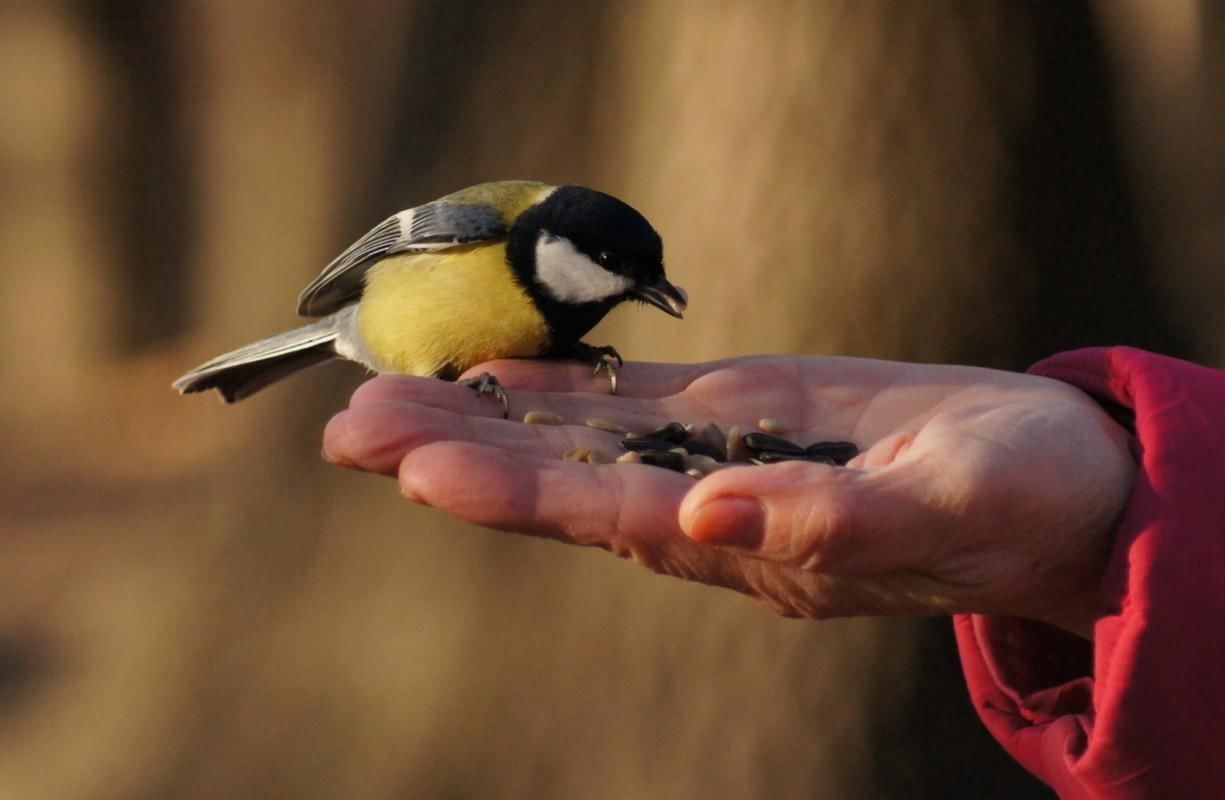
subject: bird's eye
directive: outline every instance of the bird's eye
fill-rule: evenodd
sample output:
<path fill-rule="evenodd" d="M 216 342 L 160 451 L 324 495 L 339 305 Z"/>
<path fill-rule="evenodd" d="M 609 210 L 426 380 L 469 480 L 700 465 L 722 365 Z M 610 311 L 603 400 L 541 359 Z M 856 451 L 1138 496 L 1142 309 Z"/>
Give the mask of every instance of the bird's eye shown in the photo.
<path fill-rule="evenodd" d="M 601 251 L 598 255 L 597 260 L 600 265 L 607 268 L 613 266 L 615 259 L 614 255 L 609 251 Z"/>

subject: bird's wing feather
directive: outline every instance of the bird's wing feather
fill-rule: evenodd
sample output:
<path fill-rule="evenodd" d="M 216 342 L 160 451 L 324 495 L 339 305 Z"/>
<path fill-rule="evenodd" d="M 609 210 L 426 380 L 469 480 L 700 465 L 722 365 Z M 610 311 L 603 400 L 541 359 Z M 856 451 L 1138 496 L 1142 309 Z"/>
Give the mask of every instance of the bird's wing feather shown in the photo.
<path fill-rule="evenodd" d="M 496 239 L 506 234 L 506 224 L 497 209 L 487 205 L 452 203 L 445 198 L 400 213 L 386 219 L 355 242 L 335 259 L 303 290 L 298 301 L 298 313 L 304 316 L 323 316 L 334 312 L 360 296 L 366 271 L 380 259 L 398 253 L 436 251 L 471 243 Z"/>

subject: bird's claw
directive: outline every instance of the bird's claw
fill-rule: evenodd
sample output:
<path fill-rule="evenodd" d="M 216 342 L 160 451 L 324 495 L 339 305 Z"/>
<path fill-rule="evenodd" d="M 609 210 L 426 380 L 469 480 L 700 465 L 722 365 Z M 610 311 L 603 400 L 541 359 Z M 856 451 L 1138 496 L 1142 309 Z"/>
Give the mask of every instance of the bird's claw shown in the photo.
<path fill-rule="evenodd" d="M 604 355 L 596 362 L 592 373 L 593 377 L 599 376 L 601 372 L 607 373 L 610 383 L 610 393 L 614 395 L 617 394 L 617 371 L 619 366 L 623 363 L 619 356 L 614 355 Z"/>
<path fill-rule="evenodd" d="M 576 357 L 594 363 L 593 378 L 603 372 L 607 374 L 610 382 L 611 394 L 617 394 L 617 372 L 624 362 L 617 350 L 611 346 L 592 346 L 580 342 L 576 347 Z"/>
<path fill-rule="evenodd" d="M 477 394 L 478 398 L 486 394 L 491 395 L 501 403 L 505 419 L 509 419 L 509 400 L 508 395 L 495 376 L 487 372 L 482 372 L 477 376 L 459 381 L 462 385 L 472 388 Z"/>

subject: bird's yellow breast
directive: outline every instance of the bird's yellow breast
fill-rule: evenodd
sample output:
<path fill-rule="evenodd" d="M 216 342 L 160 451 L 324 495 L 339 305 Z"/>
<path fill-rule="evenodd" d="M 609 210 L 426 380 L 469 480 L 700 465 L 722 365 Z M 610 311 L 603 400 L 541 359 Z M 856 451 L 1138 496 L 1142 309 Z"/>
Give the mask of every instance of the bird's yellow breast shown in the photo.
<path fill-rule="evenodd" d="M 506 261 L 505 243 L 487 243 L 432 253 L 408 254 L 387 258 L 370 268 L 358 310 L 357 327 L 367 349 L 383 371 L 426 376 L 463 370 L 489 359 L 509 357 L 533 357 L 546 351 L 549 342 L 547 325 L 526 292 L 516 282 Z"/>

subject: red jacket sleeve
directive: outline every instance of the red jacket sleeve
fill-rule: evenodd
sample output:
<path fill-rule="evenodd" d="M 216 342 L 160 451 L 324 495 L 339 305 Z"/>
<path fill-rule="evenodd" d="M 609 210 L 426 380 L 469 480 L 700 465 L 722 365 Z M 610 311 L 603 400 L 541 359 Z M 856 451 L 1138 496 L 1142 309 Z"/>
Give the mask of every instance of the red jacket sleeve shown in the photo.
<path fill-rule="evenodd" d="M 1037 622 L 963 614 L 954 619 L 958 643 L 973 704 L 990 731 L 1017 760 L 1065 798 L 1225 797 L 1225 372 L 1128 348 L 1096 348 L 1063 354 L 1039 363 L 1030 372 L 1065 381 L 1091 394 L 1134 432 L 1138 474 L 1118 530 L 1104 585 L 1107 614 L 1097 621 L 1092 644 Z"/>

